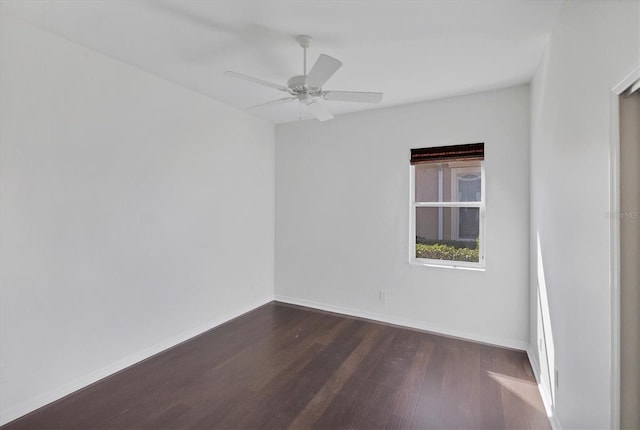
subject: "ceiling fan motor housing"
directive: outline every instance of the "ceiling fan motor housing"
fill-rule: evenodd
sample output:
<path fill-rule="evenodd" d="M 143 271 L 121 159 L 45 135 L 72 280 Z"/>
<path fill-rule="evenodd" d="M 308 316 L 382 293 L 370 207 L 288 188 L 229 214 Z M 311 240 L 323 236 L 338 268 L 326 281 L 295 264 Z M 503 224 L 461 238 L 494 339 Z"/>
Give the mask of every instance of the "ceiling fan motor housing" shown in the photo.
<path fill-rule="evenodd" d="M 308 87 L 306 83 L 308 76 L 298 75 L 293 77 L 288 80 L 287 85 L 291 93 L 296 96 L 307 95 L 311 97 L 317 97 L 321 95 L 321 88 Z"/>
<path fill-rule="evenodd" d="M 303 92 L 307 89 L 306 84 L 306 76 L 300 75 L 296 75 L 298 76 L 294 76 L 288 80 L 287 85 L 289 89 L 295 92 Z"/>

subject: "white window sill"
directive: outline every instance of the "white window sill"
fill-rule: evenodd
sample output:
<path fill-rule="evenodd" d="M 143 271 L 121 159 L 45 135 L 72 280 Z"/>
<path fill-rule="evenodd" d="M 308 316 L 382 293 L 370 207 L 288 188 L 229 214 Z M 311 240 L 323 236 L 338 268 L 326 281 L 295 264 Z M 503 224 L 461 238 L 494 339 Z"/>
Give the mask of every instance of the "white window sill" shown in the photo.
<path fill-rule="evenodd" d="M 436 260 L 420 259 L 411 259 L 409 262 L 410 265 L 417 266 L 430 267 L 450 269 L 454 269 L 476 271 L 485 272 L 485 267 L 480 263 L 475 264 L 463 265 L 453 263 L 449 264 L 444 264 L 441 262 Z"/>

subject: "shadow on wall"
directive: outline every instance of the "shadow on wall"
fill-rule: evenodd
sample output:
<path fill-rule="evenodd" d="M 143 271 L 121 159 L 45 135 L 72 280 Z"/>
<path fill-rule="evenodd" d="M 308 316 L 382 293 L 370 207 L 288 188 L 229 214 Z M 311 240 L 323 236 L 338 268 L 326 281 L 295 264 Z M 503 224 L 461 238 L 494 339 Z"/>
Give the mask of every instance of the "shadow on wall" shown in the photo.
<path fill-rule="evenodd" d="M 540 379 L 541 391 L 547 395 L 543 397 L 547 416 L 551 417 L 556 404 L 557 376 L 555 369 L 555 351 L 551 320 L 544 267 L 539 232 L 536 232 L 537 270 L 536 278 L 537 290 L 537 340 L 540 369 Z"/>

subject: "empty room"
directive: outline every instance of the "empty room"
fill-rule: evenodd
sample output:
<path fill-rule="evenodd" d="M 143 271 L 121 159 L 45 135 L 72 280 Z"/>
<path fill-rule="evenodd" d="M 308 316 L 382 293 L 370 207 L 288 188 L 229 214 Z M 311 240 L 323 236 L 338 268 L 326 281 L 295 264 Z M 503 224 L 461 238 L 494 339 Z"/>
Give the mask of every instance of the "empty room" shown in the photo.
<path fill-rule="evenodd" d="M 640 0 L 0 0 L 0 427 L 12 429 L 640 429 Z"/>

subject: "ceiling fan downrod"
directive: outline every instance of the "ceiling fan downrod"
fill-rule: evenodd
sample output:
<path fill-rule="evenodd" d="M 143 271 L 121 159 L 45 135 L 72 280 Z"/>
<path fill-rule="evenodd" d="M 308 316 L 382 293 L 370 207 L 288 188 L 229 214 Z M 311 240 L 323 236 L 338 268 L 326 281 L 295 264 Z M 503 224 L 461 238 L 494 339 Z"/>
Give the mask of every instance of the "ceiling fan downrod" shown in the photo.
<path fill-rule="evenodd" d="M 310 45 L 312 40 L 312 37 L 307 35 L 297 35 L 296 40 L 300 45 L 303 49 L 303 76 L 307 77 L 307 49 Z"/>

